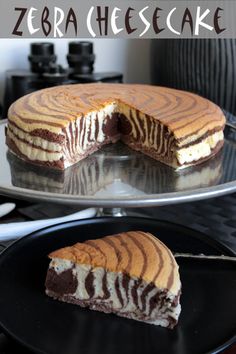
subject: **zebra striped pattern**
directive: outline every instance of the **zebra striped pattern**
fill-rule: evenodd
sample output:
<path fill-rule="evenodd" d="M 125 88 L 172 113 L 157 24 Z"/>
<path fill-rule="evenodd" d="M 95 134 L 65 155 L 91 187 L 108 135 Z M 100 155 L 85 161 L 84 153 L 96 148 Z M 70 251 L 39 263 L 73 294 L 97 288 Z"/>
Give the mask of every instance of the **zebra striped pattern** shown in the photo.
<path fill-rule="evenodd" d="M 107 313 L 114 313 L 120 316 L 156 325 L 173 328 L 177 323 L 181 308 L 180 302 L 181 286 L 178 270 L 178 266 L 173 256 L 168 248 L 151 234 L 140 231 L 130 231 L 94 240 L 89 240 L 54 252 L 49 255 L 51 259 L 45 282 L 47 295 L 62 301 L 72 303 L 95 310 Z"/>
<path fill-rule="evenodd" d="M 89 265 L 94 268 L 101 267 L 108 271 L 117 273 L 121 272 L 131 277 L 135 277 L 162 289 L 167 289 L 177 296 L 180 289 L 180 282 L 178 270 L 178 266 L 170 250 L 159 240 L 150 233 L 139 231 L 131 231 L 94 240 L 90 240 L 52 252 L 49 256 L 52 259 L 63 259 L 71 261 L 75 264 L 82 264 Z"/>
<path fill-rule="evenodd" d="M 225 121 L 222 111 L 213 103 L 199 96 L 186 92 L 167 88 L 144 85 L 100 84 L 88 84 L 86 85 L 77 85 L 59 86 L 35 92 L 21 98 L 13 104 L 10 108 L 8 116 L 10 124 L 14 124 L 19 128 L 26 132 L 34 132 L 36 135 L 39 129 L 45 129 L 51 132 L 59 133 L 75 121 L 79 117 L 83 118 L 87 114 L 92 111 L 102 109 L 107 103 L 117 102 L 118 106 L 124 104 L 137 110 L 149 117 L 151 117 L 167 127 L 174 135 L 176 139 L 181 140 L 194 135 L 196 139 L 210 132 L 223 129 Z"/>

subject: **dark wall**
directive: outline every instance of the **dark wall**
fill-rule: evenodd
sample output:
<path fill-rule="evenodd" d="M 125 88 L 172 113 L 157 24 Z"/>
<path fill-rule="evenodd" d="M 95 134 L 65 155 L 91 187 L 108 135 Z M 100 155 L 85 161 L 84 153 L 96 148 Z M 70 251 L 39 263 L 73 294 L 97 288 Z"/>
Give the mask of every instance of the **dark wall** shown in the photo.
<path fill-rule="evenodd" d="M 151 47 L 151 79 L 153 84 L 155 84 L 177 88 L 194 92 L 208 98 L 230 112 L 236 115 L 236 39 L 193 39 L 169 40 L 152 40 Z"/>

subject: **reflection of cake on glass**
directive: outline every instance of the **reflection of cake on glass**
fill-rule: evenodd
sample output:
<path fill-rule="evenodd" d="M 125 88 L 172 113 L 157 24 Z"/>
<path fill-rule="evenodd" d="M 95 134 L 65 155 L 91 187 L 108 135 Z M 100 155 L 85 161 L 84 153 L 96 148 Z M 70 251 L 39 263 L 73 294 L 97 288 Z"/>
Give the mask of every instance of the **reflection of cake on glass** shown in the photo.
<path fill-rule="evenodd" d="M 176 171 L 169 167 L 159 163 L 154 163 L 152 159 L 137 152 L 133 152 L 121 144 L 117 146 L 121 157 L 118 158 L 116 154 L 112 158 L 112 150 L 117 150 L 109 147 L 104 148 L 96 154 L 90 156 L 79 163 L 63 171 L 52 170 L 39 166 L 30 165 L 18 159 L 8 152 L 8 160 L 11 168 L 12 184 L 18 187 L 54 193 L 59 193 L 82 196 L 94 196 L 100 198 L 130 196 L 149 194 L 165 193 L 177 190 L 178 191 L 214 185 L 219 181 L 222 173 L 222 152 L 209 162 L 204 163 L 193 168 Z"/>
<path fill-rule="evenodd" d="M 10 107 L 8 115 L 8 125 L 6 135 L 7 144 L 11 152 L 23 159 L 32 163 L 44 165 L 59 169 L 65 169 L 91 154 L 105 144 L 121 140 L 130 147 L 175 168 L 183 168 L 198 164 L 215 155 L 223 145 L 223 131 L 225 123 L 225 118 L 220 108 L 208 100 L 191 93 L 167 88 L 143 85 L 101 84 L 85 84 L 81 85 L 59 86 L 39 91 L 21 98 Z"/>
<path fill-rule="evenodd" d="M 46 294 L 56 299 L 107 313 L 114 313 L 120 316 L 156 325 L 172 328 L 176 325 L 181 309 L 180 302 L 181 284 L 177 264 L 170 250 L 152 234 L 140 231 L 130 231 L 94 240 L 90 240 L 54 251 L 49 256 L 51 260 L 46 279 Z"/>

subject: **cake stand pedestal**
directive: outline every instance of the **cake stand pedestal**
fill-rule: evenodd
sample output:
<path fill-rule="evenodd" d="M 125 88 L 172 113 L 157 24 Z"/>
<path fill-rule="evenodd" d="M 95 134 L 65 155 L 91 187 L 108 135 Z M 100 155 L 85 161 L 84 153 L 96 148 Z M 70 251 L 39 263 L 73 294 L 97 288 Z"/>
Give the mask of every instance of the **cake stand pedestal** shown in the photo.
<path fill-rule="evenodd" d="M 96 217 L 102 217 L 107 216 L 116 217 L 120 217 L 127 216 L 127 213 L 125 209 L 123 208 L 98 208 L 97 211 Z"/>

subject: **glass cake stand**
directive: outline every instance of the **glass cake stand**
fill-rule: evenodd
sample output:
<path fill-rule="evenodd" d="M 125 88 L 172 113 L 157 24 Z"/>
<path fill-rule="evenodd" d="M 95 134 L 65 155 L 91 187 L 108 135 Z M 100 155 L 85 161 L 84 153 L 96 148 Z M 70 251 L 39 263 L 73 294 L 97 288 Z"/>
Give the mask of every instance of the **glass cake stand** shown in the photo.
<path fill-rule="evenodd" d="M 133 151 L 121 144 L 109 145 L 82 161 L 63 172 L 55 171 L 25 163 L 12 155 L 8 153 L 5 143 L 5 121 L 0 122 L 0 194 L 21 199 L 59 203 L 66 205 L 82 206 L 93 206 L 98 208 L 97 216 L 105 215 L 118 216 L 124 216 L 126 211 L 122 208 L 159 206 L 194 201 L 236 192 L 236 128 L 230 124 L 225 127 L 225 143 L 221 152 L 214 158 L 198 166 L 180 171 L 176 171 L 140 153 Z M 170 218 L 161 221 L 136 217 L 119 219 L 104 218 L 89 220 L 76 221 L 40 231 L 45 237 L 45 232 L 52 233 L 58 228 L 66 228 L 67 232 L 60 232 L 60 237 L 55 237 L 55 241 L 62 242 L 64 233 L 64 242 L 68 245 L 68 232 L 72 232 L 74 238 L 78 235 L 85 235 L 84 231 L 80 229 L 69 231 L 75 223 L 86 225 L 84 230 L 91 236 L 92 226 L 95 234 L 105 235 L 128 230 L 143 229 L 155 233 L 158 228 L 158 236 L 165 228 L 170 249 L 175 249 L 174 244 L 179 252 L 198 254 L 215 254 L 215 249 L 210 247 L 213 243 L 220 254 L 231 256 L 233 251 L 222 249 L 221 245 L 214 240 L 207 239 L 207 235 L 170 222 Z M 197 311 L 193 313 L 193 319 L 187 318 L 186 323 L 191 335 L 183 335 L 187 331 L 183 330 L 182 320 L 177 333 L 161 332 L 161 338 L 165 333 L 168 350 L 172 348 L 175 353 L 189 352 L 185 341 L 198 333 L 202 327 L 196 319 L 203 319 L 200 315 L 210 309 L 210 324 L 213 316 L 211 312 L 212 296 L 208 302 L 198 283 L 196 287 L 200 292 L 194 292 Z M 12 321 L 19 325 L 20 332 L 16 331 L 10 322 L 8 333 L 22 343 L 29 347 L 31 339 L 36 349 L 41 344 L 47 343 L 46 338 L 53 338 L 52 332 L 48 337 L 48 331 L 40 333 L 40 339 L 34 339 L 26 327 L 33 328 L 28 316 L 22 317 L 21 308 L 17 302 L 17 308 L 23 321 Z M 222 335 L 219 342 L 215 343 L 215 335 L 213 342 L 209 342 L 209 336 L 204 330 L 203 342 L 210 344 L 211 349 L 216 348 L 216 353 L 230 345 L 235 339 L 232 335 L 232 326 L 227 317 L 227 327 L 224 320 L 214 322 Z M 224 306 L 234 300 L 225 300 L 224 296 L 233 294 L 230 275 L 234 274 L 231 268 L 226 268 L 224 275 L 230 286 L 230 291 L 225 286 L 221 297 L 216 297 L 217 306 L 222 306 L 224 317 L 226 312 Z M 29 292 L 33 296 L 32 303 L 37 303 L 37 307 L 43 308 L 45 301 L 37 300 L 41 295 L 40 291 L 34 289 L 34 282 L 29 281 L 28 274 L 22 288 L 27 290 L 30 283 Z M 186 280 L 185 293 L 183 300 L 183 309 L 193 308 L 192 295 L 193 284 Z M 71 353 L 78 353 L 78 328 L 70 320 L 69 333 L 76 333 L 76 341 L 72 340 Z M 227 227 L 222 233 L 222 224 L 215 223 L 212 235 L 215 235 L 215 227 L 219 228 L 221 237 L 226 239 L 229 218 L 218 218 L 221 223 L 225 222 Z M 218 268 L 221 271 L 228 264 L 224 263 L 213 269 L 207 263 L 205 268 L 209 273 L 209 280 L 213 280 Z M 44 236 L 35 250 L 40 259 L 46 261 L 43 245 Z M 140 339 L 146 334 L 146 338 L 151 338 L 148 331 L 154 331 L 154 326 L 140 327 Z M 95 336 L 94 342 L 99 349 L 100 332 L 100 319 L 99 328 L 93 332 Z M 124 333 L 131 342 L 127 348 L 133 344 L 129 329 L 122 323 L 122 328 Z M 114 338 L 114 324 L 109 322 L 110 338 Z M 25 259 L 29 253 L 26 248 L 18 253 Z M 6 305 L 6 319 L 12 319 L 8 311 L 12 308 Z M 96 321 L 90 321 L 83 317 L 90 328 Z M 31 303 L 27 293 L 23 305 Z M 147 350 L 147 342 L 143 341 L 142 352 Z M 30 258 L 38 266 L 37 260 L 30 253 Z M 48 312 L 40 311 L 45 321 Z M 179 242 L 178 233 L 180 237 L 186 236 L 186 240 Z M 198 224 L 192 213 L 194 221 L 189 227 L 194 228 L 193 223 Z M 192 279 L 191 272 L 188 267 L 186 273 Z M 193 263 L 193 271 L 196 272 L 198 266 Z M 213 282 L 220 289 L 221 283 L 219 277 L 219 283 Z M 196 235 L 196 239 L 190 237 L 194 231 Z M 155 344 L 157 336 L 155 331 L 153 338 Z M 26 338 L 23 343 L 22 328 Z M 202 264 L 199 271 L 205 276 L 206 272 L 202 272 Z M 43 321 L 40 328 L 47 328 Z M 16 291 L 14 283 L 14 291 L 9 293 L 15 295 Z M 30 262 L 27 269 L 33 270 Z M 202 249 L 198 247 L 199 242 L 203 244 Z M 81 338 L 85 344 L 85 338 L 82 333 Z M 214 220 L 209 218 L 208 222 L 214 223 Z M 16 285 L 21 287 L 21 280 Z M 24 237 L 19 243 L 28 239 Z M 199 281 L 199 277 L 195 277 L 195 281 Z M 57 325 L 49 328 L 57 329 Z M 199 223 L 200 231 L 203 224 Z M 206 211 L 203 208 L 202 217 Z M 107 322 L 112 319 L 107 316 Z M 44 275 L 38 279 L 45 279 Z M 235 265 L 231 262 L 230 267 Z M 195 344 L 194 350 L 198 349 Z M 16 268 L 21 270 L 22 266 Z M 177 220 L 179 224 L 179 214 Z M 32 238 L 36 239 L 34 234 Z"/>
<path fill-rule="evenodd" d="M 121 216 L 126 213 L 120 208 L 158 206 L 199 200 L 223 195 L 236 191 L 236 128 L 232 125 L 228 124 L 225 129 L 225 143 L 221 152 L 214 158 L 198 166 L 176 171 L 140 153 L 131 150 L 121 143 L 109 145 L 73 166 L 62 172 L 36 166 L 26 163 L 9 153 L 5 144 L 5 131 L 6 119 L 0 123 L 0 146 L 1 150 L 0 161 L 0 194 L 16 198 L 23 199 L 81 206 L 91 206 L 104 209 L 99 211 L 100 214 L 107 214 Z"/>

